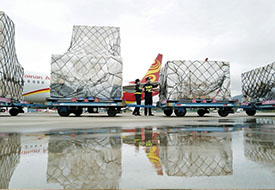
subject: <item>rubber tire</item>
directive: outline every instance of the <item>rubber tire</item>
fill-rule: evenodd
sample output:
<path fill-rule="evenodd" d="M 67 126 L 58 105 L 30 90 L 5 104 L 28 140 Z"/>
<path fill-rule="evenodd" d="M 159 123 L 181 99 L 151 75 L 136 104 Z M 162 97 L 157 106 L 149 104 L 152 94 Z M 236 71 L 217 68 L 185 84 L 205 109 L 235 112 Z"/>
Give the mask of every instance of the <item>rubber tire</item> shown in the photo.
<path fill-rule="evenodd" d="M 197 112 L 197 114 L 201 117 L 203 117 L 205 115 L 206 111 L 203 109 L 199 109 Z"/>
<path fill-rule="evenodd" d="M 83 109 L 82 108 L 78 108 L 78 110 L 74 110 L 73 112 L 77 118 L 78 117 L 81 116 L 82 112 L 83 114 Z"/>
<path fill-rule="evenodd" d="M 110 107 L 107 111 L 108 116 L 111 117 L 115 117 L 117 113 L 117 111 L 114 107 Z"/>
<path fill-rule="evenodd" d="M 163 111 L 166 116 L 171 116 L 173 113 L 173 109 L 164 109 Z"/>
<path fill-rule="evenodd" d="M 20 108 L 17 108 L 19 113 L 24 113 L 24 111 L 22 107 L 18 107 Z"/>
<path fill-rule="evenodd" d="M 256 114 L 256 110 L 246 110 L 246 114 L 249 116 L 254 116 Z"/>
<path fill-rule="evenodd" d="M 176 108 L 174 111 L 176 116 L 179 117 L 184 117 L 186 113 L 186 109 L 184 108 Z"/>
<path fill-rule="evenodd" d="M 12 116 L 17 116 L 19 113 L 19 109 L 15 108 L 11 108 L 9 111 L 9 114 Z"/>
<path fill-rule="evenodd" d="M 218 114 L 222 117 L 227 117 L 229 114 L 229 112 L 225 110 L 218 110 Z"/>
<path fill-rule="evenodd" d="M 58 114 L 62 117 L 68 117 L 70 114 L 70 110 L 69 112 L 68 108 L 65 108 L 64 110 L 60 108 L 58 108 Z"/>

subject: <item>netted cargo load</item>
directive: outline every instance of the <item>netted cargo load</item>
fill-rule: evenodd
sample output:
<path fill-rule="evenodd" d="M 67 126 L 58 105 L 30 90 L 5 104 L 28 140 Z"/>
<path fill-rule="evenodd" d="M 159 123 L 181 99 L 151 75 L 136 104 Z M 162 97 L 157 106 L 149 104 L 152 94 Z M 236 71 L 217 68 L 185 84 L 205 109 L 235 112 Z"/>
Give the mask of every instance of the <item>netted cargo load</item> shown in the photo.
<path fill-rule="evenodd" d="M 197 99 L 220 99 L 222 100 L 227 99 L 231 99 L 230 84 L 230 66 L 229 62 L 217 61 L 190 61 L 185 60 L 181 61 L 168 61 L 162 69 L 160 79 L 160 101 L 170 100 Z"/>
<path fill-rule="evenodd" d="M 242 80 L 242 92 L 244 100 L 242 101 L 254 102 L 268 100 L 275 100 L 275 62 L 259 68 L 243 73 L 242 74 L 241 76 Z"/>
<path fill-rule="evenodd" d="M 0 11 L 0 97 L 4 98 L 8 98 L 14 100 L 22 100 L 23 84 L 23 79 L 24 71 L 23 67 L 19 64 L 16 53 L 15 46 L 15 29 L 13 21 L 3 12 Z"/>
<path fill-rule="evenodd" d="M 119 188 L 119 181 L 122 172 L 121 159 L 121 137 L 94 137 L 87 135 L 80 137 L 79 135 L 75 138 L 59 139 L 54 137 L 50 137 L 48 149 L 48 157 L 47 180 L 48 183 L 58 183 L 65 189 L 115 189 Z"/>
<path fill-rule="evenodd" d="M 105 27 L 95 26 L 74 26 L 73 29 L 72 39 L 71 42 L 70 47 L 68 51 L 74 54 L 82 55 L 80 54 L 86 55 L 88 54 L 96 56 L 120 56 L 120 31 L 119 27 L 111 27 L 103 26 Z"/>
<path fill-rule="evenodd" d="M 74 26 L 71 45 L 68 51 L 62 55 L 52 55 L 51 66 L 51 97 L 63 98 L 72 97 L 82 97 L 80 98 L 93 97 L 103 99 L 122 98 L 122 59 L 120 56 L 120 37 L 119 28 L 115 27 L 100 27 L 78 26 Z"/>
<path fill-rule="evenodd" d="M 16 134 L 16 135 L 1 136 L 0 139 L 0 185 L 0 189 L 8 189 L 9 187 L 9 183 L 16 167 L 20 160 L 21 145 L 20 136 Z"/>
<path fill-rule="evenodd" d="M 221 176 L 232 175 L 233 172 L 232 163 L 231 137 L 221 136 L 222 137 L 215 136 L 197 135 L 196 137 L 191 134 L 167 133 L 169 134 L 161 134 L 160 142 L 161 161 L 163 165 L 168 176 L 185 176 L 189 177 L 198 176 Z"/>

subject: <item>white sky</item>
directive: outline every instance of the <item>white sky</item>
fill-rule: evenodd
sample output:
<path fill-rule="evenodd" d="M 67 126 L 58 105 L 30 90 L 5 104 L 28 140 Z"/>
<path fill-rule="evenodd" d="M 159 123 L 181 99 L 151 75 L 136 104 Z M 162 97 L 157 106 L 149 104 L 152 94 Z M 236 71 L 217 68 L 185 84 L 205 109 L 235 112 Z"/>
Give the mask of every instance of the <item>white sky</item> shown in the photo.
<path fill-rule="evenodd" d="M 253 68 L 267 64 L 275 61 L 275 54 L 274 50 L 275 44 L 275 0 L 161 0 L 46 0 L 0 0 L 0 10 L 4 11 L 14 22 L 16 26 L 16 46 L 18 58 L 25 70 L 39 72 L 50 72 L 50 62 L 51 54 L 64 53 L 69 47 L 73 25 L 119 26 L 121 30 L 121 47 L 124 66 L 124 81 L 131 81 L 144 75 L 158 53 L 163 53 L 163 64 L 168 60 L 188 59 L 195 60 L 203 60 L 207 57 L 211 60 L 222 60 L 231 62 L 232 95 L 240 94 L 240 74 Z"/>

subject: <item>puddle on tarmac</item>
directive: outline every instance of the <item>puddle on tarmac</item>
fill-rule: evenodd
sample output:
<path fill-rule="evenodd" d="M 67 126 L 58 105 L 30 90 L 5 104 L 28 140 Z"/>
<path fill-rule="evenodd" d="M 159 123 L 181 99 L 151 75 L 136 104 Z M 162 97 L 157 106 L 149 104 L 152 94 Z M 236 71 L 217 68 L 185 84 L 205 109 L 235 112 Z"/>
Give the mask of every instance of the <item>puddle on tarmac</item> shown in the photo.
<path fill-rule="evenodd" d="M 152 189 L 163 188 L 275 188 L 275 133 L 274 118 L 258 118 L 233 125 L 173 126 L 161 127 L 155 126 L 143 128 L 123 129 L 118 127 L 91 129 L 80 129 L 57 131 L 52 131 L 42 134 L 0 134 L 0 166 L 1 170 L 0 179 L 0 188 L 28 188 L 61 189 L 65 188 L 76 189 L 95 189 L 102 188 L 106 189 L 127 188 L 148 188 Z"/>

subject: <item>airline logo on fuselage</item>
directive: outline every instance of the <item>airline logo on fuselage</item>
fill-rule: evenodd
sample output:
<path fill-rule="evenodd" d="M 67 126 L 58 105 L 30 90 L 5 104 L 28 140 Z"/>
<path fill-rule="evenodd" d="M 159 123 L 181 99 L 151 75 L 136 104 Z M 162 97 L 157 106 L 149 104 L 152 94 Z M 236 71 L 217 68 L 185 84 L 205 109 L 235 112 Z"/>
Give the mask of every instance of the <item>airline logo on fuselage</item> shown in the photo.
<path fill-rule="evenodd" d="M 43 76 L 38 75 L 34 75 L 26 74 L 25 73 L 24 78 L 35 79 L 39 79 L 43 80 Z M 47 76 L 46 75 L 45 80 L 50 80 L 50 78 L 51 77 Z"/>

